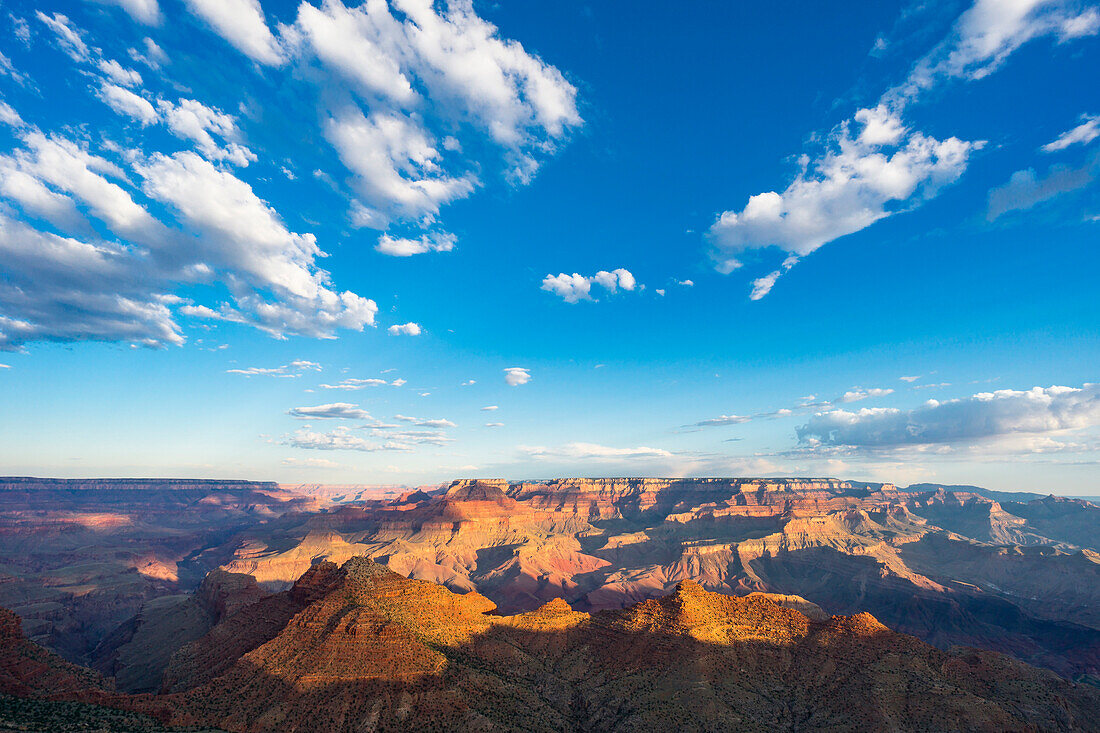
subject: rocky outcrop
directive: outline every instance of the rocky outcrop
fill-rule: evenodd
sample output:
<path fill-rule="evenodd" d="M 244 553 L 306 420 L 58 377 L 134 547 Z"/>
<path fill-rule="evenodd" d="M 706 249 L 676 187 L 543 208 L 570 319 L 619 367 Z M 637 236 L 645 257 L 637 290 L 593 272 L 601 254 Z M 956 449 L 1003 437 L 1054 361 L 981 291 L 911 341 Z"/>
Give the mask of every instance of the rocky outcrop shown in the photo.
<path fill-rule="evenodd" d="M 368 560 L 355 558 L 344 565 L 332 590 L 293 617 L 279 634 L 239 658 L 223 675 L 174 699 L 176 723 L 201 723 L 241 732 L 435 728 L 483 730 L 647 730 L 672 728 L 707 730 L 1089 730 L 1100 713 L 1100 690 L 1074 684 L 996 654 L 960 649 L 945 652 L 890 630 L 868 614 L 814 619 L 762 595 L 742 598 L 708 592 L 692 581 L 682 581 L 672 594 L 616 611 L 582 614 L 558 599 L 524 615 L 492 616 L 493 603 L 477 593 L 455 594 L 434 584 L 406 579 Z"/>

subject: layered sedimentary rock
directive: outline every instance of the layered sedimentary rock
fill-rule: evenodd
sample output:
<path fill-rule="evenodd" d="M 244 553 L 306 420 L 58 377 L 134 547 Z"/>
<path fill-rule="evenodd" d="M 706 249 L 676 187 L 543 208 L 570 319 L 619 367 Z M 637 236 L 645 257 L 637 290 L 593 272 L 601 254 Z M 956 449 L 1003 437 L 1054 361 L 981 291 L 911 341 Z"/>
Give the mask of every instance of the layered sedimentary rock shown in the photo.
<path fill-rule="evenodd" d="M 580 611 L 618 608 L 667 594 L 687 578 L 710 590 L 738 596 L 756 592 L 800 597 L 831 614 L 872 613 L 886 624 L 944 648 L 961 643 L 1002 651 L 1072 678 L 1094 679 L 1100 669 L 1100 508 L 1088 502 L 1045 497 L 1024 502 L 971 487 L 920 486 L 917 490 L 831 479 L 562 479 L 542 482 L 465 479 L 442 487 L 341 504 L 303 495 L 262 483 L 83 482 L 16 482 L 0 492 L 0 601 L 16 608 L 32 638 L 116 677 L 122 690 L 154 690 L 172 652 L 197 638 L 226 614 L 198 607 L 189 595 L 211 567 L 253 579 L 257 596 L 283 592 L 317 562 L 367 556 L 408 577 L 439 583 L 456 592 L 476 591 L 494 602 L 502 614 L 529 611 L 557 598 Z M 173 625 L 182 629 L 169 646 L 158 642 Z"/>
<path fill-rule="evenodd" d="M 433 493 L 417 492 L 392 500 L 346 505 L 292 526 L 279 520 L 279 531 L 246 531 L 235 538 L 237 558 L 224 567 L 253 575 L 270 589 L 283 588 L 318 559 L 341 562 L 354 555 L 370 556 L 401 574 L 442 584 L 458 592 L 475 590 L 492 599 L 503 612 L 527 611 L 558 597 L 579 610 L 617 608 L 666 593 L 689 578 L 710 590 L 739 595 L 757 592 L 798 595 L 832 613 L 872 612 L 893 626 L 945 647 L 961 643 L 1001 650 L 1072 677 L 1100 673 L 1100 627 L 1095 610 L 1100 591 L 1100 564 L 1092 549 L 1051 537 L 997 502 L 976 493 L 929 489 L 911 493 L 887 484 L 863 484 L 830 479 L 565 479 L 543 482 L 459 480 Z M 1091 521 L 1100 539 L 1100 520 L 1089 502 L 1059 503 L 1044 498 L 1025 505 L 1050 524 L 1061 520 L 1079 540 Z M 1049 568 L 1052 594 L 1045 598 L 1040 587 Z"/>

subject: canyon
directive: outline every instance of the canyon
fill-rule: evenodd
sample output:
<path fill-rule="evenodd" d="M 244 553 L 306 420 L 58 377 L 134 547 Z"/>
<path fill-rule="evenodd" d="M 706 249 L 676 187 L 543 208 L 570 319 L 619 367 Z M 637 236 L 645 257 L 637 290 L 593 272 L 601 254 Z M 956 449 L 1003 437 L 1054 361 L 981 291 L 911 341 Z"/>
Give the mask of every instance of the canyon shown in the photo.
<path fill-rule="evenodd" d="M 1100 680 L 1100 507 L 1086 500 L 985 491 L 981 488 L 922 485 L 908 488 L 834 479 L 683 479 L 619 478 L 511 482 L 476 478 L 410 490 L 387 487 L 297 487 L 255 482 L 0 480 L 0 604 L 18 613 L 28 639 L 111 680 L 118 693 L 178 695 L 239 671 L 239 660 L 281 636 L 330 591 L 318 568 L 346 567 L 351 560 L 476 601 L 484 618 L 583 618 L 586 630 L 606 613 L 630 613 L 697 591 L 714 603 L 766 603 L 821 625 L 831 618 L 872 619 L 895 638 L 916 638 L 947 655 L 974 648 L 1003 666 L 1010 657 L 1092 690 Z M 576 630 L 554 636 L 555 649 L 594 643 Z M 225 720 L 198 717 L 198 724 L 225 726 Z M 389 627 L 368 625 L 370 637 Z"/>

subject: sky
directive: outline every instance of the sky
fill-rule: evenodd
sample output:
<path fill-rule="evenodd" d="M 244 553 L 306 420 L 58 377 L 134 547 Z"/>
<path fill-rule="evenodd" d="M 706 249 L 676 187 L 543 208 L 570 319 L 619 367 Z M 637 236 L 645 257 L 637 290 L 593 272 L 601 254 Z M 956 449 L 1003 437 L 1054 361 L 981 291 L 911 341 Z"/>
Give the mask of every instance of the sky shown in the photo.
<path fill-rule="evenodd" d="M 2 0 L 0 9 L 0 473 L 9 475 L 222 477 L 327 484 L 426 484 L 467 476 L 825 476 L 906 484 L 923 481 L 1083 495 L 1100 493 L 1100 7 L 1070 0 L 718 3 L 371 0 Z"/>

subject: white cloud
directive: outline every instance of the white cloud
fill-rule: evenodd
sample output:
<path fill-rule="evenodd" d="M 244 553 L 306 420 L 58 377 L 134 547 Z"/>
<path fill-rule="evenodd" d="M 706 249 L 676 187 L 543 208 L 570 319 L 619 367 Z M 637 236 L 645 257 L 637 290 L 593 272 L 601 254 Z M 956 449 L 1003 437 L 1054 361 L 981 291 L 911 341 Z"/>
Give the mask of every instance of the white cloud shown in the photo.
<path fill-rule="evenodd" d="M 310 50 L 326 66 L 341 75 L 368 100 L 381 96 L 401 105 L 411 104 L 417 97 L 409 77 L 402 71 L 400 57 L 394 53 L 392 37 L 401 31 L 384 4 L 363 4 L 360 8 L 349 9 L 339 2 L 326 2 L 321 9 L 307 3 L 300 4 L 296 24 L 283 30 L 290 44 L 300 53 Z"/>
<path fill-rule="evenodd" d="M 694 287 L 694 282 L 688 278 L 684 280 L 678 281 L 679 285 L 687 287 Z"/>
<path fill-rule="evenodd" d="M 8 104 L 0 99 L 0 121 L 9 126 L 14 128 L 18 128 L 24 125 L 23 121 L 18 113 Z"/>
<path fill-rule="evenodd" d="M 315 458 L 295 458 L 287 458 L 282 461 L 283 465 L 294 467 L 311 468 L 336 468 L 341 467 L 341 464 L 327 459 Z"/>
<path fill-rule="evenodd" d="M 405 444 L 391 441 L 381 442 L 372 442 L 354 434 L 350 428 L 340 427 L 328 432 L 317 432 L 307 427 L 303 427 L 284 437 L 281 443 L 298 448 L 316 450 L 351 450 L 365 452 L 394 451 L 407 451 L 411 448 Z"/>
<path fill-rule="evenodd" d="M 1064 0 L 976 0 L 972 6 L 959 16 L 948 36 L 931 52 L 916 64 L 905 84 L 894 92 L 906 98 L 912 98 L 947 78 L 981 79 L 998 69 L 1013 52 L 1029 41 L 1044 36 L 1052 35 L 1063 41 L 1097 33 L 1096 10 L 1091 8 L 1082 13 L 1075 12 L 1075 3 Z"/>
<path fill-rule="evenodd" d="M 238 142 L 239 134 L 234 117 L 214 108 L 209 107 L 196 100 L 190 99 L 180 99 L 176 105 L 166 100 L 159 100 L 158 107 L 165 123 L 176 137 L 194 142 L 206 158 L 214 162 L 225 160 L 239 166 L 245 166 L 258 159 L 253 152 Z M 210 133 L 216 134 L 227 142 L 224 146 L 217 144 Z"/>
<path fill-rule="evenodd" d="M 227 268 L 235 272 L 237 310 L 224 305 L 217 314 L 226 320 L 250 323 L 275 335 L 290 333 L 330 338 L 336 328 L 362 329 L 365 325 L 374 325 L 377 304 L 350 292 L 338 293 L 327 288 L 328 274 L 316 268 L 315 259 L 322 254 L 313 235 L 289 232 L 274 210 L 256 196 L 251 187 L 225 170 L 220 170 L 191 152 L 180 152 L 171 157 L 158 154 L 134 167 L 145 180 L 146 194 L 173 207 L 185 223 L 204 236 L 198 242 L 206 264 L 215 268 Z M 275 294 L 275 300 L 267 299 L 262 293 Z"/>
<path fill-rule="evenodd" d="M 454 422 L 446 419 L 428 419 L 395 414 L 393 419 L 411 423 L 419 427 L 440 428 L 452 428 L 456 426 Z"/>
<path fill-rule="evenodd" d="M 186 0 L 186 3 L 193 13 L 205 21 L 218 34 L 240 51 L 259 63 L 267 65 L 280 65 L 285 59 L 282 50 L 267 25 L 263 11 L 258 0 Z"/>
<path fill-rule="evenodd" d="M 357 223 L 374 228 L 385 228 L 393 218 L 416 221 L 433 219 L 442 205 L 467 196 L 474 190 L 476 179 L 470 174 L 451 176 L 440 165 L 440 152 L 434 146 L 430 133 L 415 120 L 398 112 L 373 111 L 368 118 L 357 106 L 347 106 L 324 123 L 324 135 L 333 146 L 344 165 L 353 173 L 352 186 L 365 203 L 360 203 L 356 218 Z"/>
<path fill-rule="evenodd" d="M 443 232 L 424 234 L 419 239 L 398 238 L 387 235 L 381 235 L 375 248 L 378 252 L 393 256 L 404 257 L 431 252 L 444 252 L 451 251 L 454 247 L 456 239 L 452 234 Z"/>
<path fill-rule="evenodd" d="M 759 278 L 753 279 L 752 288 L 750 295 L 750 300 L 756 301 L 761 299 L 770 292 L 778 278 L 783 273 L 779 270 L 775 270 L 768 274 Z"/>
<path fill-rule="evenodd" d="M 666 458 L 675 455 L 669 451 L 661 449 L 642 446 L 627 448 L 618 448 L 583 442 L 572 442 L 553 448 L 549 448 L 538 446 L 517 446 L 520 451 L 532 457 L 541 459 L 548 458 L 591 459 L 616 458 L 648 458 L 659 457 Z"/>
<path fill-rule="evenodd" d="M 0 363 L 0 369 L 10 369 L 13 368 L 9 365 Z"/>
<path fill-rule="evenodd" d="M 505 382 L 510 386 L 516 386 L 525 384 L 530 381 L 531 377 L 528 368 L 511 367 L 503 369 L 505 376 Z"/>
<path fill-rule="evenodd" d="M 591 280 L 576 273 L 569 275 L 561 272 L 558 276 L 547 275 L 542 282 L 541 289 L 555 294 L 561 297 L 568 303 L 575 303 L 581 300 L 590 300 Z"/>
<path fill-rule="evenodd" d="M 388 329 L 388 333 L 392 335 L 407 335 L 416 336 L 421 334 L 422 330 L 420 326 L 414 322 L 407 322 L 409 323 L 391 325 Z"/>
<path fill-rule="evenodd" d="M 121 86 L 130 87 L 140 87 L 142 83 L 141 75 L 136 71 L 122 67 L 117 61 L 113 60 L 101 59 L 98 63 L 98 68 L 114 83 Z"/>
<path fill-rule="evenodd" d="M 226 373 L 242 375 L 247 377 L 256 376 L 266 376 L 296 378 L 306 371 L 321 371 L 321 365 L 315 362 L 302 360 L 295 360 L 289 364 L 271 368 L 255 367 L 227 369 Z"/>
<path fill-rule="evenodd" d="M 627 269 L 619 268 L 611 272 L 605 271 L 598 271 L 592 280 L 606 289 L 610 292 L 614 292 L 618 289 L 629 291 L 635 290 L 636 284 L 636 280 L 632 274 Z"/>
<path fill-rule="evenodd" d="M 90 51 L 78 30 L 71 26 L 68 18 L 64 15 L 55 12 L 52 16 L 48 16 L 40 11 L 36 11 L 36 17 L 54 33 L 61 48 L 71 59 L 77 62 L 87 62 L 90 57 Z"/>
<path fill-rule="evenodd" d="M 300 419 L 357 419 L 368 420 L 372 419 L 369 413 L 361 409 L 357 405 L 348 403 L 332 403 L 309 407 L 296 407 L 289 410 L 287 414 Z"/>
<path fill-rule="evenodd" d="M 542 281 L 541 289 L 555 294 L 563 298 L 567 303 L 575 303 L 581 300 L 591 300 L 591 289 L 593 284 L 599 285 L 612 294 L 620 289 L 628 291 L 634 290 L 637 286 L 636 279 L 627 269 L 619 268 L 610 272 L 601 270 L 592 276 L 586 277 L 575 272 L 571 275 L 564 273 L 555 276 L 548 274 Z"/>
<path fill-rule="evenodd" d="M 108 178 L 125 181 L 125 174 L 110 161 L 92 154 L 72 142 L 60 137 L 47 137 L 34 129 L 23 136 L 24 149 L 15 151 L 11 156 L 0 156 L 0 168 L 7 170 L 2 185 L 4 194 L 15 200 L 23 207 L 45 218 L 60 228 L 77 226 L 78 217 L 73 206 L 73 198 L 85 205 L 91 214 L 120 236 L 141 238 L 159 232 L 158 223 L 119 185 Z"/>
<path fill-rule="evenodd" d="M 388 384 L 387 380 L 375 378 L 360 379 L 354 378 L 350 378 L 342 380 L 336 384 L 321 384 L 320 387 L 326 389 L 359 390 L 371 386 L 383 386 Z"/>
<path fill-rule="evenodd" d="M 479 409 L 482 411 L 495 411 L 499 409 L 500 408 L 496 405 L 488 405 L 490 406 L 485 406 Z"/>
<path fill-rule="evenodd" d="M 160 9 L 157 0 L 95 0 L 103 4 L 119 6 L 135 20 L 146 25 L 159 25 L 161 18 Z"/>
<path fill-rule="evenodd" d="M 1046 388 L 1036 387 L 1026 391 L 1002 390 L 944 402 L 930 400 L 921 407 L 909 411 L 890 408 L 865 408 L 855 412 L 836 410 L 817 414 L 797 430 L 799 441 L 814 446 L 842 446 L 866 448 L 938 444 L 967 444 L 1006 436 L 1037 435 L 1100 425 L 1100 384 L 1086 384 L 1080 388 L 1054 386 Z"/>
<path fill-rule="evenodd" d="M 501 38 L 496 27 L 478 17 L 471 2 L 437 4 L 416 0 L 364 3 L 350 8 L 338 0 L 327 0 L 319 7 L 301 2 L 295 23 L 279 27 L 287 52 L 312 73 L 324 76 L 324 134 L 352 175 L 350 183 L 357 196 L 350 214 L 355 225 L 385 230 L 394 219 L 430 228 L 443 204 L 469 196 L 480 183 L 473 171 L 483 169 L 482 161 L 467 161 L 463 151 L 476 150 L 500 151 L 509 178 L 526 183 L 538 168 L 537 156 L 553 153 L 555 143 L 582 122 L 575 106 L 576 90 L 555 68 L 528 54 L 518 42 Z M 415 247 L 410 254 L 429 250 Z"/>
<path fill-rule="evenodd" d="M 485 427 L 495 428 L 496 427 L 503 427 L 505 423 L 499 422 L 491 422 L 489 423 L 485 423 Z"/>
<path fill-rule="evenodd" d="M 910 383 L 914 382 L 920 379 L 922 377 L 919 375 L 915 376 L 903 376 L 899 377 L 899 381 L 904 381 Z"/>
<path fill-rule="evenodd" d="M 741 258 L 748 252 L 775 248 L 787 255 L 782 267 L 754 281 L 752 299 L 759 299 L 769 292 L 778 277 L 799 260 L 832 240 L 857 232 L 917 200 L 928 198 L 962 174 L 971 152 L 982 145 L 953 138 L 941 141 L 904 128 L 900 119 L 881 108 L 859 111 L 855 118 L 863 125 L 857 134 L 846 123 L 832 133 L 827 151 L 815 162 L 803 157 L 801 174 L 781 193 L 773 191 L 752 196 L 742 210 L 723 212 L 708 233 L 720 271 L 729 272 L 741 266 Z"/>
<path fill-rule="evenodd" d="M 146 126 L 159 121 L 159 115 L 150 102 L 132 91 L 110 83 L 104 82 L 100 89 L 100 95 L 104 102 L 118 114 L 130 117 Z"/>
<path fill-rule="evenodd" d="M 0 350 L 14 350 L 29 342 L 43 340 L 69 342 L 89 340 L 128 341 L 150 345 L 181 344 L 184 340 L 168 306 L 172 301 L 142 268 L 135 266 L 133 254 L 124 247 L 108 242 L 93 242 L 39 231 L 0 213 L 0 314 Z"/>
<path fill-rule="evenodd" d="M 729 415 L 721 415 L 715 418 L 711 418 L 700 421 L 691 425 L 691 427 L 706 427 L 723 426 L 737 424 L 741 424 L 749 421 L 753 418 L 749 416 Z"/>
<path fill-rule="evenodd" d="M 402 378 L 398 378 L 390 382 L 391 386 L 400 387 L 406 384 L 408 382 Z"/>
<path fill-rule="evenodd" d="M 1063 133 L 1053 141 L 1043 146 L 1042 150 L 1046 152 L 1056 152 L 1076 144 L 1082 144 L 1087 145 L 1100 136 L 1100 115 L 1083 115 L 1081 124 Z"/>
<path fill-rule="evenodd" d="M 886 396 L 895 392 L 889 388 L 880 388 L 862 389 L 858 388 L 853 390 L 845 392 L 837 401 L 843 403 L 848 403 L 865 400 L 865 399 Z"/>

